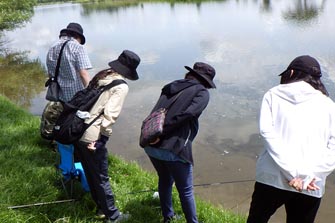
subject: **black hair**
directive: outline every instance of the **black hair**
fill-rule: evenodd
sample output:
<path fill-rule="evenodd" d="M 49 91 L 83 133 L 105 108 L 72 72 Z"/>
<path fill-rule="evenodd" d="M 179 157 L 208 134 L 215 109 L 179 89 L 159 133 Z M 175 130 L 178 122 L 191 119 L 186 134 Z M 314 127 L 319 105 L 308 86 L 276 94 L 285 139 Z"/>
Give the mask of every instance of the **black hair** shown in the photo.
<path fill-rule="evenodd" d="M 281 75 L 280 85 L 281 84 L 286 84 L 295 82 L 300 81 L 305 81 L 305 82 L 310 84 L 311 86 L 317 90 L 318 90 L 324 94 L 324 95 L 329 96 L 329 94 L 321 80 L 320 77 L 313 76 L 305 73 L 301 71 L 294 70 L 293 69 L 293 73 L 291 73 L 292 70 L 287 70 L 286 72 Z"/>

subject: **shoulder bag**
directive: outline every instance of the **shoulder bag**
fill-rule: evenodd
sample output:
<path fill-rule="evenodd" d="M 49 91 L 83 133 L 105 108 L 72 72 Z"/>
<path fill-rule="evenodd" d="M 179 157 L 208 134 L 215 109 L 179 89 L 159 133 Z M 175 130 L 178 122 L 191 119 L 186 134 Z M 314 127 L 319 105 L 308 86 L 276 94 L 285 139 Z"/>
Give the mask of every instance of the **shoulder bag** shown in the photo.
<path fill-rule="evenodd" d="M 143 148 L 147 146 L 156 139 L 160 136 L 161 136 L 163 132 L 163 128 L 165 120 L 166 115 L 169 109 L 180 95 L 183 92 L 181 91 L 171 99 L 170 98 L 171 102 L 164 108 L 160 108 L 154 111 L 148 116 L 145 119 L 142 123 L 141 129 L 140 140 L 140 146 Z"/>
<path fill-rule="evenodd" d="M 61 48 L 60 53 L 58 58 L 54 76 L 52 76 L 46 81 L 45 86 L 46 87 L 48 87 L 46 95 L 46 98 L 47 100 L 56 102 L 59 101 L 59 95 L 60 87 L 58 81 L 57 83 L 57 79 L 59 72 L 60 63 L 63 50 L 66 44 L 69 40 L 65 41 Z"/>

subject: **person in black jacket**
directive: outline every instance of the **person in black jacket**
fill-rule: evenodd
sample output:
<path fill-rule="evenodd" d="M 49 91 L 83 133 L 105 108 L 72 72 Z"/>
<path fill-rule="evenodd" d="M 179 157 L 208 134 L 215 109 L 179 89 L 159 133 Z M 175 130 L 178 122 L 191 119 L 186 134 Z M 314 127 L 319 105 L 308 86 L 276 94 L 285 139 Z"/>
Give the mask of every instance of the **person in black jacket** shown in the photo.
<path fill-rule="evenodd" d="M 185 66 L 188 71 L 183 79 L 174 81 L 164 86 L 159 99 L 153 110 L 167 106 L 172 101 L 168 100 L 179 93 L 179 96 L 170 108 L 165 119 L 164 128 L 162 136 L 156 139 L 148 146 L 144 148 L 158 174 L 159 179 L 158 186 L 159 195 L 163 218 L 166 223 L 177 217 L 172 206 L 172 186 L 174 182 L 178 191 L 183 211 L 186 219 L 188 223 L 198 223 L 193 191 L 193 166 L 192 143 L 199 129 L 198 119 L 202 112 L 206 107 L 209 101 L 209 93 L 207 89 L 216 87 L 213 81 L 215 74 L 215 69 L 211 66 L 202 62 L 196 62 L 192 68 Z"/>

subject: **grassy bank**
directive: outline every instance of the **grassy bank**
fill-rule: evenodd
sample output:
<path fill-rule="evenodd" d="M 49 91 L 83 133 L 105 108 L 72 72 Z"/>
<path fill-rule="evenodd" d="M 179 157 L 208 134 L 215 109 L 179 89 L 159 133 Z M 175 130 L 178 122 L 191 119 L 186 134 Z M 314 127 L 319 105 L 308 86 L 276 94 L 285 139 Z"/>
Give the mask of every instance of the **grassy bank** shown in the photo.
<path fill-rule="evenodd" d="M 57 154 L 51 150 L 48 143 L 39 137 L 39 118 L 32 115 L 16 106 L 4 97 L 0 95 L 0 210 L 0 223 L 10 223 L 31 222 L 35 223 L 54 222 L 100 222 L 94 220 L 94 204 L 88 193 L 82 192 L 79 184 L 75 185 L 75 195 L 78 200 L 73 202 L 50 204 L 14 209 L 9 209 L 9 207 L 26 204 L 34 204 L 44 202 L 52 202 L 67 199 L 61 185 L 55 169 L 55 165 L 57 161 Z M 159 200 L 152 197 L 153 191 L 156 187 L 157 179 L 155 175 L 142 170 L 137 164 L 126 162 L 119 157 L 110 156 L 109 160 L 110 164 L 109 171 L 111 178 L 111 184 L 116 196 L 117 206 L 124 212 L 129 212 L 132 217 L 128 222 L 137 223 L 154 223 L 161 222 L 161 217 L 159 205 Z M 230 213 L 197 199 L 198 214 L 201 221 L 208 223 L 238 223 L 245 222 L 245 218 Z M 182 215 L 180 204 L 176 191 L 174 191 L 174 200 L 177 213 Z M 175 222 L 185 222 L 183 219 Z"/>

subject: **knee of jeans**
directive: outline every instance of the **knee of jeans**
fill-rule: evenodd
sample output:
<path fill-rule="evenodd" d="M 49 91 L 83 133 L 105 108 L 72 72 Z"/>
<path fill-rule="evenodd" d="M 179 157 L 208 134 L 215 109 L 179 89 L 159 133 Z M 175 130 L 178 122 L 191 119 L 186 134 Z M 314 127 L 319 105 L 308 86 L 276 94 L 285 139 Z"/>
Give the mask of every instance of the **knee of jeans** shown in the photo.
<path fill-rule="evenodd" d="M 193 186 L 192 184 L 182 185 L 176 184 L 177 189 L 179 193 L 188 194 L 193 194 Z"/>

